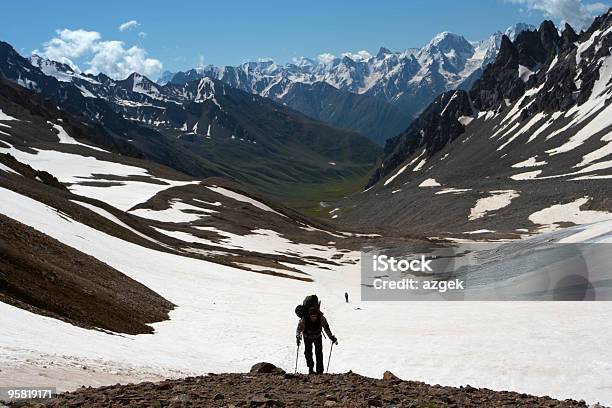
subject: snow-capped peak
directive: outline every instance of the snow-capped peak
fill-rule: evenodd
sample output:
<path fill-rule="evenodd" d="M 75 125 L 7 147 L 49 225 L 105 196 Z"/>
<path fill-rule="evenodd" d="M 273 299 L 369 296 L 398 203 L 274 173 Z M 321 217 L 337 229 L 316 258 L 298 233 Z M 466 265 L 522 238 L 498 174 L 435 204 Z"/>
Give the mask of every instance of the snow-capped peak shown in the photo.
<path fill-rule="evenodd" d="M 382 46 L 374 57 L 365 51 L 344 53 L 339 56 L 328 54 L 317 60 L 304 57 L 297 58 L 285 65 L 268 60 L 246 62 L 238 66 L 217 67 L 209 66 L 177 74 L 172 81 L 182 83 L 205 77 L 222 81 L 233 87 L 262 96 L 274 98 L 282 102 L 292 84 L 299 83 L 311 84 L 324 82 L 341 90 L 381 98 L 399 108 L 407 114 L 416 114 L 431 101 L 422 95 L 433 95 L 458 87 L 465 81 L 474 79 L 483 66 L 495 59 L 503 34 L 500 30 L 484 41 L 471 43 L 461 35 L 445 31 L 438 34 L 422 48 L 394 52 Z M 505 31 L 512 38 L 522 31 L 533 27 L 519 22 Z"/>
<path fill-rule="evenodd" d="M 532 31 L 537 29 L 537 27 L 533 26 L 534 25 L 523 23 L 516 23 L 505 30 L 504 34 L 509 37 L 510 41 L 514 41 L 519 34 L 524 31 Z"/>
<path fill-rule="evenodd" d="M 302 68 L 307 67 L 311 67 L 313 66 L 317 63 L 312 59 L 303 56 L 293 60 L 293 64 L 298 67 Z"/>
<path fill-rule="evenodd" d="M 443 31 L 432 38 L 428 44 L 423 49 L 430 49 L 434 47 L 444 50 L 447 50 L 460 47 L 466 47 L 470 49 L 471 45 L 463 36 L 447 31 Z"/>
<path fill-rule="evenodd" d="M 376 56 L 377 59 L 383 58 L 387 55 L 393 53 L 388 48 L 384 47 L 380 47 L 380 48 Z"/>
<path fill-rule="evenodd" d="M 134 72 L 123 82 L 127 82 L 127 87 L 132 91 L 146 95 L 155 99 L 162 99 L 162 94 L 156 83 L 144 76 L 138 73 Z"/>
<path fill-rule="evenodd" d="M 45 75 L 53 76 L 60 81 L 65 82 L 71 82 L 74 77 L 80 74 L 80 72 L 77 67 L 72 67 L 69 65 L 61 62 L 50 60 L 35 54 L 34 54 L 28 59 L 33 66 L 40 68 Z"/>

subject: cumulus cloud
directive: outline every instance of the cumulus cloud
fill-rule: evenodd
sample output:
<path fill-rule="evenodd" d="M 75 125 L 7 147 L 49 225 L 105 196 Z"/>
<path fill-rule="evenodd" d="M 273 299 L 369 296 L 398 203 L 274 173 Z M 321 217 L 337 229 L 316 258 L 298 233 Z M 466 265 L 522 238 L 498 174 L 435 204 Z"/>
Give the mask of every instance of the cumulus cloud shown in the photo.
<path fill-rule="evenodd" d="M 567 22 L 576 29 L 587 28 L 592 22 L 594 17 L 608 9 L 607 5 L 599 2 L 589 3 L 585 3 L 581 0 L 510 0 L 511 3 L 524 6 L 530 11 L 537 11 L 542 13 L 546 16 L 562 24 Z"/>
<path fill-rule="evenodd" d="M 130 20 L 128 21 L 123 23 L 119 25 L 118 29 L 122 32 L 124 31 L 128 31 L 136 28 L 140 26 L 140 22 L 139 24 L 136 20 Z"/>
<path fill-rule="evenodd" d="M 146 51 L 140 47 L 134 46 L 126 49 L 122 41 L 103 41 L 98 44 L 96 51 L 92 58 L 88 63 L 91 67 L 85 72 L 97 74 L 96 73 L 102 72 L 113 78 L 124 78 L 133 72 L 137 72 L 147 76 L 153 76 L 158 74 L 162 70 L 163 66 L 159 60 L 146 57 Z"/>
<path fill-rule="evenodd" d="M 66 63 L 76 70 L 81 71 L 75 61 L 83 59 L 88 67 L 84 72 L 95 74 L 102 72 L 113 78 L 120 79 L 124 78 L 133 72 L 138 72 L 147 76 L 155 76 L 159 74 L 164 66 L 158 59 L 148 58 L 145 50 L 137 46 L 126 47 L 125 42 L 113 40 L 102 40 L 100 33 L 94 31 L 62 29 L 57 31 L 57 36 L 44 43 L 42 51 L 36 50 L 32 52 L 49 59 Z"/>
<path fill-rule="evenodd" d="M 354 53 L 348 52 L 342 53 L 342 57 L 348 57 L 355 61 L 368 60 L 371 56 L 371 54 L 365 50 L 361 50 Z"/>
<path fill-rule="evenodd" d="M 36 49 L 32 52 L 46 58 L 68 64 L 71 68 L 80 72 L 76 64 L 71 60 L 80 57 L 87 52 L 97 43 L 101 40 L 101 36 L 98 32 L 82 30 L 83 29 L 75 30 L 64 29 L 56 31 L 57 36 L 48 41 L 43 44 L 45 50 L 41 51 Z"/>
<path fill-rule="evenodd" d="M 324 64 L 330 63 L 331 62 L 336 58 L 335 55 L 334 55 L 330 53 L 323 53 L 319 55 L 318 54 L 317 59 L 318 61 Z"/>

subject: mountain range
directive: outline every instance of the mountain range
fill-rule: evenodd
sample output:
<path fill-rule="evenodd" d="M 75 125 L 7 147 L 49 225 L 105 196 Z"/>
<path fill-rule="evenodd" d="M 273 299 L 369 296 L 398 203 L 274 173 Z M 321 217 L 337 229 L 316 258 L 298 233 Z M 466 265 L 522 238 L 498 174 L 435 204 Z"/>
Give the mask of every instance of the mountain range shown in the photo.
<path fill-rule="evenodd" d="M 609 194 L 611 188 L 612 118 L 612 13 L 608 12 L 595 20 L 588 30 L 578 34 L 567 23 L 561 33 L 551 21 L 545 21 L 537 30 L 521 32 L 513 43 L 507 35 L 502 37 L 499 54 L 468 90 L 449 91 L 438 96 L 406 130 L 386 143 L 382 160 L 363 193 L 355 195 L 334 212 L 335 216 L 349 223 L 415 230 L 432 235 L 439 233 L 474 233 L 484 237 L 502 233 L 509 237 L 553 229 L 566 225 L 593 222 L 607 217 L 612 207 Z"/>
<path fill-rule="evenodd" d="M 0 73 L 9 80 L 42 94 L 66 111 L 89 122 L 95 133 L 81 132 L 93 142 L 120 153 L 156 161 L 190 175 L 228 177 L 267 196 L 352 226 L 401 230 L 410 224 L 411 230 L 431 234 L 442 229 L 450 233 L 520 234 L 544 228 L 533 214 L 551 202 L 606 208 L 607 162 L 607 139 L 587 136 L 579 144 L 571 139 L 578 130 L 601 132 L 607 130 L 608 98 L 606 48 L 608 13 L 596 20 L 591 30 L 578 34 L 567 24 L 561 32 L 548 20 L 537 29 L 520 23 L 475 45 L 455 34 L 443 32 L 421 49 L 395 53 L 383 49 L 374 57 L 345 56 L 322 64 L 306 59 L 283 66 L 268 62 L 246 63 L 239 67 L 211 67 L 174 74 L 171 81 L 161 85 L 136 72 L 123 80 L 114 80 L 103 74 L 94 76 L 73 71 L 69 66 L 35 56 L 23 58 L 6 43 L 0 43 Z M 386 141 L 383 154 L 373 142 L 355 132 L 335 128 L 313 119 L 324 105 L 332 107 L 326 121 L 343 120 L 343 127 L 379 127 L 394 121 L 387 107 L 401 108 L 404 95 L 412 105 L 426 100 L 415 95 L 433 95 L 442 91 L 404 130 Z M 425 217 L 424 210 L 451 200 L 455 205 L 441 217 Z M 388 195 L 388 211 L 379 211 L 380 195 Z M 499 201 L 505 205 L 480 212 L 480 207 Z M 367 191 L 346 198 L 361 182 Z M 558 180 L 574 181 L 558 188 Z M 326 210 L 330 202 L 338 204 Z"/>
<path fill-rule="evenodd" d="M 365 180 L 380 151 L 376 144 L 354 132 L 331 127 L 272 100 L 236 89 L 216 79 L 202 78 L 180 84 L 170 83 L 162 86 L 135 72 L 124 80 L 116 81 L 103 74 L 94 76 L 74 72 L 69 66 L 37 57 L 23 58 L 7 43 L 0 43 L 0 72 L 5 78 L 41 94 L 72 114 L 80 117 L 99 128 L 98 143 L 103 142 L 117 151 L 156 161 L 196 177 L 220 176 L 234 179 L 279 199 L 291 198 L 302 205 L 306 200 L 304 196 L 314 196 L 316 191 L 330 185 L 342 195 L 348 184 L 352 188 Z"/>
<path fill-rule="evenodd" d="M 219 67 L 211 65 L 175 73 L 165 72 L 159 80 L 160 83 L 182 83 L 205 77 L 218 79 L 238 89 L 273 99 L 310 116 L 336 126 L 354 130 L 382 144 L 388 138 L 395 136 L 407 127 L 411 120 L 440 93 L 454 88 L 468 88 L 480 74 L 485 66 L 494 60 L 500 45 L 502 36 L 507 35 L 512 41 L 520 32 L 536 28 L 521 22 L 478 42 L 471 42 L 459 35 L 448 32 L 440 33 L 421 49 L 409 49 L 396 53 L 382 47 L 375 56 L 366 56 L 359 54 L 349 54 L 322 62 L 303 57 L 289 64 L 278 64 L 273 61 L 246 62 L 238 66 Z"/>

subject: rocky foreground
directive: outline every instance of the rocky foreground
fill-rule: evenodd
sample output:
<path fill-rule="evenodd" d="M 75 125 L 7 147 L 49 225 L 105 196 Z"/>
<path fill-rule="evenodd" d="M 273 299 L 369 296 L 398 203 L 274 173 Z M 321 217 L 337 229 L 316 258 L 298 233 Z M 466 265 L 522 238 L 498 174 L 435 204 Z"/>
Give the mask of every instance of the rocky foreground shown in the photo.
<path fill-rule="evenodd" d="M 548 407 L 587 407 L 584 401 L 565 400 L 561 401 L 546 397 L 539 397 L 513 392 L 479 389 L 468 386 L 459 388 L 430 385 L 421 382 L 401 380 L 389 372 L 385 372 L 383 379 L 374 379 L 352 373 L 314 376 L 288 374 L 269 363 L 259 363 L 247 374 L 213 374 L 176 380 L 167 380 L 156 383 L 146 382 L 138 384 L 118 385 L 95 388 L 82 388 L 74 392 L 60 394 L 56 398 L 40 402 L 13 402 L 9 407 L 116 407 L 120 406 L 139 407 L 335 407 Z"/>

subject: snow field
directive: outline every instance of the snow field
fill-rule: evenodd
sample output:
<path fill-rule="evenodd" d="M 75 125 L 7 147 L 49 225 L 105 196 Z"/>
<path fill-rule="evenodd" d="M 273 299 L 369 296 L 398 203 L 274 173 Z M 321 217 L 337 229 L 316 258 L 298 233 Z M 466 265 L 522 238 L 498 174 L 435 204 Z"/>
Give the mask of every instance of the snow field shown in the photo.
<path fill-rule="evenodd" d="M 177 305 L 169 321 L 154 324 L 154 335 L 119 336 L 83 329 L 0 303 L 0 362 L 4 365 L 0 382 L 26 372 L 45 371 L 35 362 L 53 359 L 56 369 L 46 371 L 45 381 L 57 384 L 60 388 L 74 386 L 75 378 L 67 377 L 66 370 L 76 361 L 91 368 L 101 367 L 100 381 L 115 382 L 115 378 L 137 378 L 154 373 L 170 377 L 211 372 L 247 371 L 257 361 L 269 361 L 290 371 L 295 361 L 294 331 L 297 322 L 292 309 L 308 294 L 317 293 L 322 300 L 322 307 L 340 344 L 334 348 L 330 370 L 334 372 L 352 371 L 375 377 L 389 369 L 402 378 L 451 385 L 469 385 L 497 389 L 508 389 L 559 398 L 582 398 L 590 402 L 612 403 L 612 392 L 606 382 L 612 372 L 612 354 L 606 333 L 612 333 L 609 302 L 488 302 L 485 307 L 479 302 L 359 302 L 360 280 L 359 267 L 354 265 L 341 266 L 329 271 L 310 266 L 305 268 L 316 281 L 308 283 L 247 272 L 234 268 L 147 249 L 107 235 L 82 224 L 62 218 L 52 208 L 3 188 L 0 192 L 0 211 L 105 262 L 156 291 Z M 351 303 L 344 303 L 344 291 L 349 291 Z M 304 371 L 303 358 L 300 354 L 299 370 Z M 270 237 L 262 236 L 263 246 Z M 120 374 L 111 378 L 112 371 Z"/>

